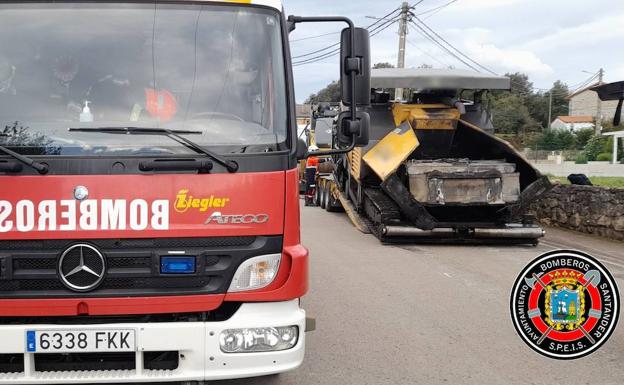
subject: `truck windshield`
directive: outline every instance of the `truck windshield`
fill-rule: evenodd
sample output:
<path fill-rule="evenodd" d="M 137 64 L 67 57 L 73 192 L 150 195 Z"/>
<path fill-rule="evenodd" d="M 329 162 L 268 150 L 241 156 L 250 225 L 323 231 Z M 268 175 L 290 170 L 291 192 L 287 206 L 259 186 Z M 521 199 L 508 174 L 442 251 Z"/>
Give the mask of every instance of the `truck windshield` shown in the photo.
<path fill-rule="evenodd" d="M 240 5 L 148 3 L 0 3 L 0 144 L 22 154 L 37 155 L 144 155 L 189 153 L 189 149 L 161 136 L 100 135 L 87 132 L 69 132 L 68 127 L 156 127 L 178 130 L 202 131 L 202 135 L 193 135 L 193 141 L 222 153 L 235 151 L 262 152 L 283 149 L 286 141 L 287 125 L 285 72 L 279 13 L 267 9 Z"/>

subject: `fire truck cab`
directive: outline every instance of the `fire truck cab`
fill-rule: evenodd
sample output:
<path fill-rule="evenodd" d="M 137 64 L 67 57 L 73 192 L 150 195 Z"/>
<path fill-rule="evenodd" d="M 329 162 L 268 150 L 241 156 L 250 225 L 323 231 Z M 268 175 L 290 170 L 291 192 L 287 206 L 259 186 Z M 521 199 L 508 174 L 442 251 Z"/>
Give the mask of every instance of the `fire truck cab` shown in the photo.
<path fill-rule="evenodd" d="M 306 315 L 298 302 L 308 289 L 308 252 L 300 242 L 297 161 L 306 157 L 306 146 L 297 142 L 294 91 L 287 35 L 297 22 L 347 22 L 342 35 L 344 101 L 348 104 L 359 92 L 358 81 L 368 93 L 368 63 L 357 50 L 367 53 L 368 35 L 345 18 L 286 18 L 277 0 L 234 0 L 228 1 L 108 1 L 0 2 L 0 384 L 171 382 L 200 381 L 266 375 L 297 368 L 304 358 Z M 362 143 L 367 128 L 353 106 L 351 115 L 345 117 L 345 136 L 354 140 L 341 151 Z"/>

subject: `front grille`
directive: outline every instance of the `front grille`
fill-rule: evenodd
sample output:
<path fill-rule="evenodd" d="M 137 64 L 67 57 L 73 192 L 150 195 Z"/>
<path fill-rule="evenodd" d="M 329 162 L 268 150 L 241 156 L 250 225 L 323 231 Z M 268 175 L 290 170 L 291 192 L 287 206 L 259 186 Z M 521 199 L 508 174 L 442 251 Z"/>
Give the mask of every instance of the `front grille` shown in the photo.
<path fill-rule="evenodd" d="M 145 238 L 131 239 L 104 239 L 92 240 L 89 242 L 99 247 L 108 249 L 116 247 L 123 248 L 173 248 L 196 247 L 205 248 L 226 247 L 249 246 L 257 240 L 257 237 L 251 236 L 240 236 L 236 237 L 219 237 L 197 238 L 161 238 L 149 239 Z M 0 250 L 58 250 L 66 248 L 68 245 L 75 242 L 64 240 L 4 240 L 0 242 Z"/>
<path fill-rule="evenodd" d="M 96 297 L 165 295 L 214 294 L 226 292 L 236 268 L 246 259 L 259 255 L 282 252 L 282 238 L 278 236 L 259 237 L 184 238 L 174 239 L 112 239 L 83 241 L 55 240 L 20 241 L 0 241 L 0 263 L 2 267 L 0 274 L 0 298 Z M 64 251 L 78 243 L 90 245 L 98 249 L 106 260 L 106 272 L 101 284 L 94 290 L 82 293 L 70 290 L 62 282 L 59 275 L 59 260 Z M 196 257 L 196 273 L 182 275 L 160 274 L 160 257 L 164 255 L 177 255 L 181 252 Z M 73 284 L 88 285 L 94 278 L 82 270 L 72 276 Z M 78 264 L 78 254 L 65 256 L 63 272 L 66 273 Z"/>
<path fill-rule="evenodd" d="M 108 258 L 107 262 L 109 268 L 135 268 L 140 267 L 149 268 L 151 263 L 151 257 L 114 257 L 112 258 Z"/>
<path fill-rule="evenodd" d="M 18 373 L 24 371 L 24 362 L 22 354 L 0 354 L 0 373 Z"/>
<path fill-rule="evenodd" d="M 136 369 L 137 361 L 137 354 L 133 352 L 121 353 L 101 353 L 67 353 L 63 354 L 49 353 L 40 353 L 34 354 L 34 365 L 33 372 L 56 372 L 95 371 L 128 370 Z M 148 370 L 175 370 L 179 367 L 180 351 L 147 351 L 141 353 L 143 369 Z M 0 354 L 0 374 L 17 373 L 24 373 L 24 354 Z"/>

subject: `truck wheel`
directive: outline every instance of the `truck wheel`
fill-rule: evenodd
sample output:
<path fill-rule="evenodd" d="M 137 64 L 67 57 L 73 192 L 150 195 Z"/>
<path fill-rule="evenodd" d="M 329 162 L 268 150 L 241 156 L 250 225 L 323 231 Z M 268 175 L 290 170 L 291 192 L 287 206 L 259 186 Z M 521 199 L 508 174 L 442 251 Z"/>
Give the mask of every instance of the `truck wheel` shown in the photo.
<path fill-rule="evenodd" d="M 324 209 L 326 208 L 327 201 L 326 184 L 327 183 L 322 183 L 319 188 L 320 192 L 320 207 Z"/>
<path fill-rule="evenodd" d="M 325 210 L 328 212 L 338 212 L 341 210 L 342 206 L 339 200 L 335 198 L 331 192 L 331 191 L 328 187 L 327 192 L 327 197 Z"/>
<path fill-rule="evenodd" d="M 314 197 L 314 201 L 313 202 L 314 206 L 319 206 L 320 204 L 320 187 L 318 183 L 317 182 L 315 189 Z"/>

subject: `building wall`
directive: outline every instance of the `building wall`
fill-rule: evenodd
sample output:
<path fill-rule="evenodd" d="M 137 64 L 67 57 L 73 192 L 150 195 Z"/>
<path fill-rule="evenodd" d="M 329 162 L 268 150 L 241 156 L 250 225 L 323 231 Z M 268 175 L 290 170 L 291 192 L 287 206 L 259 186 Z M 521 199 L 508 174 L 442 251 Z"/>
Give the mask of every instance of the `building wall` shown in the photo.
<path fill-rule="evenodd" d="M 596 116 L 597 112 L 597 105 L 598 97 L 596 92 L 588 90 L 586 90 L 572 97 L 569 101 L 569 116 L 587 115 Z M 602 116 L 603 120 L 609 121 L 613 119 L 618 101 L 602 101 Z M 624 118 L 624 111 L 622 115 Z"/>
<path fill-rule="evenodd" d="M 570 127 L 565 123 L 558 119 L 555 119 L 551 124 L 551 128 L 556 129 L 569 129 Z"/>
<path fill-rule="evenodd" d="M 586 128 L 594 128 L 594 127 L 593 123 L 566 123 L 558 119 L 555 119 L 551 124 L 551 128 L 556 129 L 563 129 L 573 131 L 577 131 Z"/>

